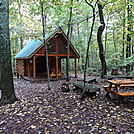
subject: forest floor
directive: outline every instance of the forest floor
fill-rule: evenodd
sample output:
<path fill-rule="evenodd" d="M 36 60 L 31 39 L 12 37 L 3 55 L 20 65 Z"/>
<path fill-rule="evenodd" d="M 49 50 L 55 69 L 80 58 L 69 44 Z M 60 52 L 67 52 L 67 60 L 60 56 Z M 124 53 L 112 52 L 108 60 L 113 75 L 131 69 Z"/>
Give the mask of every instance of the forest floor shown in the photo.
<path fill-rule="evenodd" d="M 122 104 L 112 99 L 112 101 L 105 97 L 105 93 L 103 89 L 98 93 L 96 97 L 85 97 L 82 101 L 79 97 L 81 95 L 73 91 L 73 82 L 78 80 L 74 78 L 70 80 L 70 92 L 62 92 L 60 88 L 61 84 L 67 81 L 63 80 L 55 81 L 50 82 L 52 90 L 47 90 L 47 83 L 42 81 L 43 82 L 37 82 L 33 83 L 22 79 L 14 79 L 14 83 L 16 95 L 19 100 L 12 104 L 5 105 L 0 107 L 0 134 L 133 134 L 134 132 L 134 97 L 126 98 L 124 103 Z"/>

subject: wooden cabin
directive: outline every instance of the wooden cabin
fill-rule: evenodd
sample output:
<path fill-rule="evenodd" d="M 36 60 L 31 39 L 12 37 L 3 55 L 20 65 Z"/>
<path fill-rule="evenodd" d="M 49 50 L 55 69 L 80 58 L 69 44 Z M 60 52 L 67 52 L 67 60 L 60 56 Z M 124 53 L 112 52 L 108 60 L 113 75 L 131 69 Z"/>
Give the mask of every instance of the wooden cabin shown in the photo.
<path fill-rule="evenodd" d="M 42 39 L 35 39 L 31 41 L 14 57 L 16 60 L 17 73 L 22 77 L 26 77 L 25 76 L 29 78 L 32 77 L 34 81 L 35 79 L 36 81 L 37 76 L 40 76 L 47 77 L 46 56 L 45 47 L 43 44 L 43 43 Z M 67 37 L 61 27 L 59 27 L 52 32 L 48 34 L 46 34 L 46 42 L 48 50 L 48 59 L 50 74 L 50 79 L 52 79 L 54 77 L 58 78 L 58 77 L 63 75 L 63 73 L 61 71 L 61 60 L 63 59 L 67 59 Z M 71 43 L 70 41 L 69 43 L 69 57 L 74 59 L 75 67 L 74 65 L 75 71 L 75 76 L 77 75 L 76 68 L 76 59 L 80 57 L 78 53 Z"/>

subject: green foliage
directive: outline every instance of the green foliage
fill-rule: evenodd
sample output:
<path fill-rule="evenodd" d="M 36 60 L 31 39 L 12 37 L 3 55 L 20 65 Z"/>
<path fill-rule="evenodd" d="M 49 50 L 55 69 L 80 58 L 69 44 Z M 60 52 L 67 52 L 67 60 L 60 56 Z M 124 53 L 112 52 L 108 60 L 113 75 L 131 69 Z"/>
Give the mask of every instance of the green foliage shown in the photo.
<path fill-rule="evenodd" d="M 126 2 L 126 0 L 109 0 L 108 3 L 103 1 L 104 9 L 103 7 L 104 18 L 106 26 L 103 35 L 103 44 L 105 49 L 106 59 L 108 67 L 106 68 L 119 67 L 117 66 L 132 64 L 133 60 L 132 58 L 126 59 L 126 48 L 127 44 L 126 37 L 128 33 L 127 24 L 129 21 L 127 15 L 127 10 L 129 3 Z M 41 14 L 40 4 L 40 0 L 28 0 L 30 1 L 25 0 L 18 2 L 18 0 L 10 0 L 10 30 L 11 38 L 12 52 L 16 53 L 20 50 L 20 37 L 22 37 L 24 45 L 29 42 L 32 38 L 37 37 L 41 37 L 42 33 Z M 85 0 L 81 0 L 77 1 L 73 1 L 72 30 L 73 28 L 71 39 L 72 43 L 81 56 L 79 64 L 79 67 L 82 71 L 85 60 L 85 56 L 87 45 L 88 38 L 90 33 L 90 29 L 92 21 L 92 11 L 90 7 L 85 3 Z M 47 17 L 47 23 L 46 32 L 48 33 L 57 27 L 61 26 L 66 33 L 67 31 L 69 14 L 70 0 L 48 0 L 50 1 L 43 0 L 45 8 L 44 12 Z M 99 59 L 98 54 L 99 54 L 96 36 L 99 24 L 99 21 L 97 9 L 96 10 L 96 18 L 95 25 L 91 42 L 89 53 L 89 72 L 91 68 L 98 70 L 101 68 Z M 131 38 L 133 38 L 134 34 L 129 31 Z M 125 38 L 123 40 L 123 33 Z M 94 4 L 95 0 L 91 3 Z M 123 49 L 123 44 L 124 46 L 124 52 Z M 88 2 L 92 2 L 90 1 L 88 0 Z"/>
<path fill-rule="evenodd" d="M 117 2 L 119 0 L 111 0 L 111 2 Z"/>
<path fill-rule="evenodd" d="M 131 56 L 127 58 L 122 61 L 122 66 L 126 66 L 131 64 L 134 63 L 134 55 Z"/>

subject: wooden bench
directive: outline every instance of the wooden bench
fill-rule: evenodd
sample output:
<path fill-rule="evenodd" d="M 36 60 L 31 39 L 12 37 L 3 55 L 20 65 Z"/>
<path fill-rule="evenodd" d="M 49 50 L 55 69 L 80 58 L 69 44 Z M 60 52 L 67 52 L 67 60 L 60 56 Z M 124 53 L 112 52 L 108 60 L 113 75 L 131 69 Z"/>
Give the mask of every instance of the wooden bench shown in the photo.
<path fill-rule="evenodd" d="M 117 93 L 117 95 L 124 96 L 134 96 L 134 92 L 121 92 Z M 109 90 L 109 85 L 104 85 L 103 88 L 109 93 L 115 93 L 110 91 L 112 90 Z M 123 84 L 125 85 L 120 85 L 120 87 L 134 87 L 134 84 Z M 116 85 L 112 85 L 112 88 L 116 87 L 114 86 Z"/>
<path fill-rule="evenodd" d="M 52 77 L 56 77 L 56 71 L 52 71 L 52 73 L 50 75 L 50 79 L 52 79 Z M 62 76 L 63 74 L 63 72 L 62 74 L 59 70 L 58 72 L 58 76 Z"/>
<path fill-rule="evenodd" d="M 99 90 L 101 89 L 96 86 L 92 84 L 85 83 L 85 87 L 84 84 L 84 82 L 82 81 L 77 81 L 72 84 L 78 89 L 82 90 L 82 94 L 81 98 L 83 98 L 86 94 L 88 96 L 92 96 L 96 95 L 96 92 L 99 91 L 101 91 Z"/>
<path fill-rule="evenodd" d="M 118 95 L 123 96 L 134 96 L 134 92 L 120 92 L 122 93 L 117 93 Z"/>
<path fill-rule="evenodd" d="M 134 84 L 128 84 L 130 85 L 127 84 L 123 84 L 125 85 L 120 85 L 120 87 L 134 87 Z M 107 91 L 109 87 L 109 85 L 104 85 L 103 88 Z M 114 86 L 116 85 L 112 85 L 112 88 L 116 87 Z"/>
<path fill-rule="evenodd" d="M 102 87 L 107 91 L 109 87 L 109 85 L 103 85 Z M 114 86 L 116 85 L 112 85 L 112 88 L 116 87 Z"/>

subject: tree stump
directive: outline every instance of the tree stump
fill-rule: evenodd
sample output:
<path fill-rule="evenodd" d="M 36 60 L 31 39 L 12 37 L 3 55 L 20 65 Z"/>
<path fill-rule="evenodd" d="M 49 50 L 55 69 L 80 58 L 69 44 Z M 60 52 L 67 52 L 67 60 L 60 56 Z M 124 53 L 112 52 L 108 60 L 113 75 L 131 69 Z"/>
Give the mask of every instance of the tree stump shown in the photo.
<path fill-rule="evenodd" d="M 60 88 L 61 88 L 62 92 L 69 92 L 70 91 L 69 84 L 65 83 L 63 83 Z"/>
<path fill-rule="evenodd" d="M 111 74 L 112 75 L 118 75 L 118 69 L 117 68 L 113 68 Z"/>

